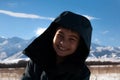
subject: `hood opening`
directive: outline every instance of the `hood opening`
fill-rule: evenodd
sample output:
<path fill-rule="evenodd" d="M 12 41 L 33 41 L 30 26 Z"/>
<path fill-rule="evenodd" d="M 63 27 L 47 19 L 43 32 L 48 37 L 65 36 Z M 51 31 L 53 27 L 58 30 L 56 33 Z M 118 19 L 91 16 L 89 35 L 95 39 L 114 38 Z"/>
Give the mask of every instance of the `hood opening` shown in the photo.
<path fill-rule="evenodd" d="M 66 11 L 64 12 L 57 17 L 43 33 L 32 42 L 32 43 L 22 52 L 26 55 L 36 62 L 37 62 L 41 64 L 46 64 L 51 62 L 55 60 L 55 55 L 53 51 L 51 50 L 53 50 L 52 46 L 53 38 L 55 34 L 56 30 L 60 25 L 66 28 L 70 29 L 79 33 L 82 38 L 82 43 L 81 41 L 79 47 L 76 51 L 74 55 L 69 56 L 69 59 L 67 60 L 71 60 L 70 59 L 77 62 L 85 62 L 85 60 L 87 57 L 89 53 L 91 41 L 92 28 L 89 20 L 86 18 L 80 15 L 73 13 L 69 11 Z"/>

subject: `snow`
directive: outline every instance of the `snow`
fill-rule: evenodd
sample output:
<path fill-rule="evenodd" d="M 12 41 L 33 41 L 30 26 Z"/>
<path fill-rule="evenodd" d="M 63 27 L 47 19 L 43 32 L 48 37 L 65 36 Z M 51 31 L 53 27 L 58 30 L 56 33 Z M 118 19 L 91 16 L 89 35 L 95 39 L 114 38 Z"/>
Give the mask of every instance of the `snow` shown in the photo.
<path fill-rule="evenodd" d="M 110 58 L 107 58 L 106 55 L 99 58 L 89 57 L 88 57 L 86 61 L 98 61 L 103 62 L 107 61 L 114 62 L 120 62 L 120 58 L 112 58 L 114 57 Z"/>
<path fill-rule="evenodd" d="M 104 74 L 94 75 L 90 77 L 90 80 L 120 80 L 120 74 L 112 73 L 114 74 Z M 13 77 L 8 77 L 10 78 L 7 77 L 5 78 L 1 78 L 1 80 L 19 80 L 19 78 Z M 17 73 L 16 75 L 18 75 Z"/>
<path fill-rule="evenodd" d="M 23 54 L 22 55 L 22 50 L 34 39 L 29 40 L 25 40 L 15 37 L 11 39 L 9 38 L 10 39 L 0 37 L 0 63 L 8 64 L 12 64 L 17 63 L 22 60 L 27 61 L 30 59 Z M 92 44 L 92 45 L 91 49 L 90 54 L 86 61 L 98 61 L 103 62 L 107 61 L 114 62 L 120 62 L 120 47 L 103 46 L 97 44 Z M 120 80 L 120 73 L 104 73 L 100 74 L 96 73 L 95 74 L 91 74 L 90 80 Z M 8 79 L 7 77 L 5 78 L 0 78 L 0 80 L 17 80 L 18 78 L 17 79 L 14 77 Z M 100 67 L 104 67 L 107 65 L 100 65 L 98 66 Z M 94 65 L 90 66 L 93 67 L 99 67 L 95 65 Z M 114 65 L 109 65 L 109 67 L 111 67 Z M 116 65 L 119 66 L 120 68 L 120 65 Z"/>
<path fill-rule="evenodd" d="M 16 59 L 6 60 L 0 61 L 0 63 L 10 64 L 17 63 L 21 60 L 28 61 L 30 59 L 28 58 L 18 58 L 20 59 Z"/>
<path fill-rule="evenodd" d="M 3 59 L 7 57 L 7 53 L 5 52 L 1 52 L 0 57 L 0 59 Z"/>
<path fill-rule="evenodd" d="M 91 76 L 90 80 L 120 80 L 120 73 L 112 73 L 108 74 L 95 74 Z"/>
<path fill-rule="evenodd" d="M 8 42 L 8 40 L 3 41 L 5 42 L 0 43 L 0 46 L 6 45 Z"/>
<path fill-rule="evenodd" d="M 9 63 L 16 63 L 20 61 L 18 60 L 23 60 L 21 59 L 25 60 L 25 58 L 27 59 L 27 57 L 25 57 L 26 56 L 22 54 L 22 50 L 25 49 L 26 46 L 32 42 L 35 38 L 29 40 L 25 40 L 17 37 L 9 38 L 4 38 L 0 37 L 0 62 L 4 63 L 3 62 L 7 63 L 11 62 Z M 90 55 L 87 59 L 87 61 L 103 61 L 101 62 L 108 61 L 116 62 L 120 61 L 120 47 L 104 46 L 103 46 L 96 44 L 92 43 L 91 48 Z"/>
<path fill-rule="evenodd" d="M 19 52 L 5 59 L 0 61 L 0 63 L 10 64 L 17 63 L 21 60 L 28 61 L 30 59 L 26 57 L 27 58 L 23 58 L 24 54 L 22 54 L 22 51 Z M 2 55 L 2 57 L 3 57 L 3 56 Z"/>

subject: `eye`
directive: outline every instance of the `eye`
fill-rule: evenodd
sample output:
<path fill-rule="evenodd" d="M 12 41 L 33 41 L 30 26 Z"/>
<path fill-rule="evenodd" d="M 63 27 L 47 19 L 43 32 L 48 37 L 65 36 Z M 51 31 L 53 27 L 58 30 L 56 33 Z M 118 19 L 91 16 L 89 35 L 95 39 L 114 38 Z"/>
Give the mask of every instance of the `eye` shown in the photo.
<path fill-rule="evenodd" d="M 76 38 L 74 37 L 70 37 L 72 38 L 69 38 L 70 43 L 78 43 L 80 41 Z"/>
<path fill-rule="evenodd" d="M 57 34 L 57 35 L 59 39 L 63 39 L 65 37 L 61 34 Z"/>
<path fill-rule="evenodd" d="M 77 40 L 73 38 L 69 38 L 70 41 L 73 42 Z"/>

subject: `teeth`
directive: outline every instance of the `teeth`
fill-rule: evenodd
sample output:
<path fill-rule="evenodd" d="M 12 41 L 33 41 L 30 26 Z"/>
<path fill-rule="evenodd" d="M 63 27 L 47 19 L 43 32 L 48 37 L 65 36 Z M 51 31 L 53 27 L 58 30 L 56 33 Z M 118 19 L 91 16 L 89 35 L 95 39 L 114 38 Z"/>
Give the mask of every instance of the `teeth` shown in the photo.
<path fill-rule="evenodd" d="M 61 47 L 58 48 L 61 50 L 65 50 L 65 48 Z"/>

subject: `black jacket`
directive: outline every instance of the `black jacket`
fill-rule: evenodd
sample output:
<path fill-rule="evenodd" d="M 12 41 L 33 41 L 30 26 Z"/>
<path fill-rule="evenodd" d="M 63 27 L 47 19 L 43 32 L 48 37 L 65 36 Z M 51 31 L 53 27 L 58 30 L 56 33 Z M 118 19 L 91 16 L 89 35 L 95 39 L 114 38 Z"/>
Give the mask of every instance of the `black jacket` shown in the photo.
<path fill-rule="evenodd" d="M 42 80 L 41 77 L 42 72 L 44 71 L 46 76 L 48 80 L 89 80 L 90 75 L 90 71 L 89 70 L 85 64 L 85 61 L 89 54 L 91 41 L 92 28 L 89 20 L 83 16 L 79 15 L 69 11 L 64 11 L 66 12 L 61 13 L 50 25 L 45 31 L 45 32 L 35 39 L 23 52 L 24 54 L 28 56 L 31 60 L 28 64 L 26 68 L 26 70 L 22 78 L 22 80 Z M 56 54 L 52 46 L 53 37 L 54 37 L 56 30 L 61 24 L 64 28 L 67 28 L 77 32 L 80 34 L 80 43 L 77 49 L 74 54 L 71 55 L 66 57 L 66 58 L 62 63 L 58 64 L 56 64 Z"/>
<path fill-rule="evenodd" d="M 57 66 L 59 67 L 55 68 L 51 68 L 50 70 L 46 71 L 46 68 L 45 70 L 44 68 L 45 72 L 41 71 L 43 70 L 43 67 L 37 64 L 36 64 L 32 61 L 30 61 L 27 66 L 24 74 L 23 75 L 22 80 L 89 80 L 90 76 L 90 72 L 86 65 L 82 65 L 82 66 L 81 70 L 80 68 L 76 68 L 76 67 L 72 65 L 73 66 L 69 65 L 65 65 L 61 64 Z"/>

